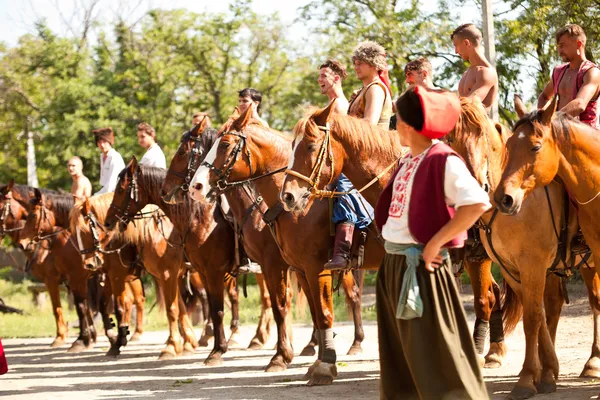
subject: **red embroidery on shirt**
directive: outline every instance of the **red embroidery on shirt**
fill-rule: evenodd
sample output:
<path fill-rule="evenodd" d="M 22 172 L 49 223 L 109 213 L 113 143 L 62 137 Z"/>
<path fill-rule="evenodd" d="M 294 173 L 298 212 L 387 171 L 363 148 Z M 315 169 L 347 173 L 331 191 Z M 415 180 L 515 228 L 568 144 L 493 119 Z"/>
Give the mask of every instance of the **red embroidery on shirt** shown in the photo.
<path fill-rule="evenodd" d="M 408 185 L 409 182 L 416 169 L 416 167 L 424 155 L 422 153 L 418 156 L 411 159 L 409 157 L 404 160 L 400 170 L 396 177 L 394 183 L 392 200 L 391 201 L 389 211 L 389 217 L 396 218 L 401 218 L 406 208 L 408 201 L 407 195 Z"/>

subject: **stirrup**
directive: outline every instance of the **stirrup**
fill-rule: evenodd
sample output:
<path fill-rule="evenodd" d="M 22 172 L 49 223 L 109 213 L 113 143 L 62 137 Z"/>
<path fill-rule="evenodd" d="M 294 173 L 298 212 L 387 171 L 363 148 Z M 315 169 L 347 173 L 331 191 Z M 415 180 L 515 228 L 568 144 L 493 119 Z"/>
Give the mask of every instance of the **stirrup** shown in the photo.
<path fill-rule="evenodd" d="M 260 265 L 254 262 L 249 259 L 247 259 L 247 263 L 243 264 L 238 267 L 237 272 L 239 274 L 248 274 L 252 273 L 257 274 L 263 273 Z"/>

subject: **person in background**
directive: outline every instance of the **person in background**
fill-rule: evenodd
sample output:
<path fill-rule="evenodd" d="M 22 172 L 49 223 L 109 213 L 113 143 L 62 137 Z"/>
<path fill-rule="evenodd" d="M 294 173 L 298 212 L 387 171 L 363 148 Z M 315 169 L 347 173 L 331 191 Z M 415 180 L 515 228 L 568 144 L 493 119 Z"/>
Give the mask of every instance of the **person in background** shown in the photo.
<path fill-rule="evenodd" d="M 209 114 L 205 112 L 198 112 L 193 115 L 192 124 L 192 126 L 198 125 L 200 122 L 204 120 L 207 128 L 211 127 L 211 120 Z"/>
<path fill-rule="evenodd" d="M 114 142 L 114 133 L 111 127 L 97 129 L 92 131 L 96 145 L 100 151 L 100 181 L 101 189 L 94 194 L 101 194 L 115 191 L 118 180 L 119 173 L 125 168 L 125 164 L 121 155 L 113 148 Z"/>
<path fill-rule="evenodd" d="M 238 108 L 241 113 L 245 112 L 250 105 L 250 104 L 254 104 L 253 118 L 257 120 L 262 123 L 265 127 L 269 127 L 268 123 L 260 117 L 261 106 L 262 102 L 262 93 L 255 89 L 251 88 L 246 88 L 238 92 Z"/>
<path fill-rule="evenodd" d="M 166 158 L 161 148 L 156 142 L 156 133 L 153 127 L 144 121 L 137 126 L 137 136 L 139 145 L 144 148 L 146 152 L 138 164 L 155 167 L 166 169 Z"/>
<path fill-rule="evenodd" d="M 92 192 L 92 186 L 90 181 L 83 173 L 83 164 L 81 158 L 77 156 L 73 156 L 68 162 L 68 171 L 72 178 L 71 192 L 75 197 L 79 199 L 83 199 L 91 196 Z"/>

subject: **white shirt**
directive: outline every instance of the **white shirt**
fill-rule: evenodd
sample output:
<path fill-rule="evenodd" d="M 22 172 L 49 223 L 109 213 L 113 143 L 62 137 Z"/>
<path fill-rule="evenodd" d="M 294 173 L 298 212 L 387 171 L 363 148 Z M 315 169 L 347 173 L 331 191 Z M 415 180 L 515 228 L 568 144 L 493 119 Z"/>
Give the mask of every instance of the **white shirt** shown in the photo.
<path fill-rule="evenodd" d="M 138 164 L 148 166 L 157 167 L 161 168 L 166 169 L 166 159 L 164 154 L 160 147 L 157 143 L 154 143 L 146 152 Z"/>
<path fill-rule="evenodd" d="M 410 200 L 414 181 L 414 175 L 425 156 L 431 148 L 414 157 L 409 154 L 402 159 L 400 169 L 394 181 L 392 199 L 389 210 L 389 216 L 382 229 L 382 235 L 385 240 L 392 242 L 405 244 L 418 243 L 410 234 L 408 221 Z M 458 209 L 462 206 L 477 204 L 484 204 L 491 208 L 488 195 L 471 174 L 462 160 L 455 156 L 448 156 L 445 167 L 444 187 L 445 201 L 448 206 Z"/>
<path fill-rule="evenodd" d="M 101 168 L 100 175 L 100 184 L 102 187 L 99 191 L 95 193 L 96 195 L 115 191 L 118 180 L 119 173 L 125 168 L 125 164 L 121 155 L 112 147 L 107 154 L 106 160 L 104 160 L 104 155 L 100 153 L 100 164 Z"/>

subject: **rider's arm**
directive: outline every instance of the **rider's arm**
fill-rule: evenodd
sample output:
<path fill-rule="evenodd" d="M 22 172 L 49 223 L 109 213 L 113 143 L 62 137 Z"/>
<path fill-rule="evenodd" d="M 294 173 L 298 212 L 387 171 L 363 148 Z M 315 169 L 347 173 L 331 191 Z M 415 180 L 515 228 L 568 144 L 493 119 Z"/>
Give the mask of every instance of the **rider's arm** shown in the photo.
<path fill-rule="evenodd" d="M 467 97 L 475 98 L 476 96 L 482 103 L 488 95 L 490 91 L 497 82 L 496 76 L 491 68 L 479 68 L 475 75 L 475 82 L 472 88 L 470 93 Z"/>
<path fill-rule="evenodd" d="M 597 68 L 591 68 L 584 76 L 583 83 L 575 98 L 564 106 L 561 111 L 566 113 L 577 118 L 582 112 L 584 112 L 588 104 L 597 92 L 600 81 L 600 70 Z"/>
<path fill-rule="evenodd" d="M 363 118 L 371 124 L 375 125 L 379 122 L 383 108 L 385 100 L 385 93 L 381 86 L 377 85 L 373 85 L 367 91 L 365 95 L 365 109 Z"/>
<path fill-rule="evenodd" d="M 554 89 L 552 80 L 550 80 L 547 84 L 542 92 L 538 98 L 537 109 L 540 110 L 544 108 L 548 102 L 553 96 L 554 92 Z"/>

